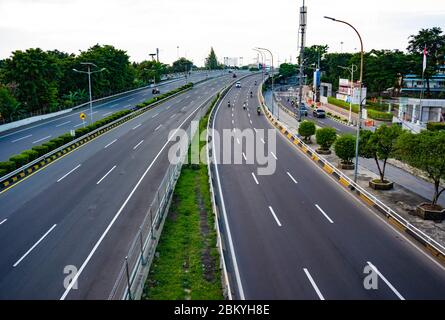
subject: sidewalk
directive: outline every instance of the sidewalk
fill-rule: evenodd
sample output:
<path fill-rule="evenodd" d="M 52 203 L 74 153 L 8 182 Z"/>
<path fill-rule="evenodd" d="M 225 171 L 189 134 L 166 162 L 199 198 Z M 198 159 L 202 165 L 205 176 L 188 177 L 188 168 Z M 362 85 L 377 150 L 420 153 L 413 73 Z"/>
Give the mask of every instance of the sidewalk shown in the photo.
<path fill-rule="evenodd" d="M 377 197 L 415 226 L 431 236 L 437 241 L 445 246 L 445 221 L 438 223 L 423 220 L 415 215 L 415 207 L 422 202 L 430 202 L 434 191 L 433 185 L 426 181 L 388 163 L 385 175 L 387 178 L 395 183 L 393 191 L 377 191 L 369 188 L 368 184 L 371 179 L 379 178 L 377 166 L 373 159 L 369 159 L 359 158 L 358 184 Z M 291 131 L 297 134 L 299 122 L 281 109 L 280 116 L 280 121 L 284 123 Z M 323 157 L 335 166 L 339 161 L 334 152 L 330 155 Z M 266 105 L 271 106 L 271 95 L 266 93 L 265 98 Z M 353 179 L 354 171 L 342 170 L 344 174 Z M 445 207 L 445 197 L 439 198 L 439 204 Z M 316 149 L 318 148 L 313 137 L 311 148 Z"/>

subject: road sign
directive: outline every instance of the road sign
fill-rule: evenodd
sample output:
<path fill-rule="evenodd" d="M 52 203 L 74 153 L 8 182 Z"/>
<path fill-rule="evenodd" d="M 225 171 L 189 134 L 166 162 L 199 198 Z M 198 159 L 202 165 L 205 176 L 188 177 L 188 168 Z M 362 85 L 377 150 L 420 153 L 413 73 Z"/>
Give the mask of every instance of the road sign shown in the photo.
<path fill-rule="evenodd" d="M 86 118 L 86 114 L 84 113 L 80 113 L 80 118 L 81 120 L 85 120 Z"/>

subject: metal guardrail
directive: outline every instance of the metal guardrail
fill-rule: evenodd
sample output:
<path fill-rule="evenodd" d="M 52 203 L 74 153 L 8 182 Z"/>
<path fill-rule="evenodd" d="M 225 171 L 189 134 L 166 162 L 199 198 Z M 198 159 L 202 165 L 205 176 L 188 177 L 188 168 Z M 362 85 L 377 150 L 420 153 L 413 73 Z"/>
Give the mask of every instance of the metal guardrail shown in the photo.
<path fill-rule="evenodd" d="M 427 244 L 439 252 L 443 256 L 445 256 L 445 246 L 440 243 L 416 227 L 376 197 L 356 183 L 335 166 L 328 161 L 309 146 L 306 144 L 285 125 L 274 117 L 270 111 L 268 106 L 264 103 L 264 98 L 260 91 L 261 96 L 262 106 L 269 114 L 272 119 L 276 123 L 288 133 L 285 134 L 291 134 L 294 141 L 297 141 L 300 148 L 307 151 L 304 152 L 311 156 L 316 156 L 318 164 L 323 167 L 325 166 L 329 167 L 333 174 L 335 173 L 339 178 L 345 181 L 349 185 L 349 189 L 354 192 L 365 197 L 376 206 L 378 210 L 396 221 L 401 225 L 408 230 L 408 233 L 423 244 Z"/>
<path fill-rule="evenodd" d="M 123 117 L 113 121 L 78 138 L 62 146 L 57 148 L 50 152 L 5 175 L 0 178 L 0 189 L 7 187 L 29 174 L 31 173 L 36 166 L 40 168 L 48 164 L 59 157 L 75 149 L 84 143 L 125 122 L 142 114 L 150 109 L 171 99 L 191 89 L 192 88 L 187 88 L 170 96 L 155 102 L 152 104 L 135 111 Z"/>

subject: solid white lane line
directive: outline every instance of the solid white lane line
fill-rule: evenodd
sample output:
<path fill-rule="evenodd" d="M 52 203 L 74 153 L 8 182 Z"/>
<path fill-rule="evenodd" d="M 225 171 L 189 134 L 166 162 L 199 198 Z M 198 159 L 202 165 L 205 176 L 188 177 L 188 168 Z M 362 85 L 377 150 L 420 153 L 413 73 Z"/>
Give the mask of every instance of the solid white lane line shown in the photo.
<path fill-rule="evenodd" d="M 0 224 L 1 225 L 5 223 L 8 219 L 5 219 L 1 221 Z"/>
<path fill-rule="evenodd" d="M 322 294 L 312 277 L 309 272 L 308 269 L 304 268 L 304 271 L 311 284 L 318 296 L 320 300 L 325 300 L 325 299 Z"/>
<path fill-rule="evenodd" d="M 378 274 L 378 275 L 387 285 L 394 293 L 400 300 L 405 300 L 405 299 L 395 288 L 380 272 L 372 263 L 368 261 L 367 263 L 374 271 L 374 272 Z"/>
<path fill-rule="evenodd" d="M 334 223 L 332 219 L 324 212 L 318 204 L 315 204 L 316 208 L 323 214 L 328 221 L 332 224 Z"/>
<path fill-rule="evenodd" d="M 136 98 L 133 97 L 133 98 L 128 99 L 128 101 L 132 101 Z"/>
<path fill-rule="evenodd" d="M 135 150 L 145 141 L 143 140 L 141 141 L 137 144 L 137 145 L 133 147 L 133 150 Z"/>
<path fill-rule="evenodd" d="M 158 116 L 160 114 L 158 113 L 154 115 L 153 114 L 152 119 Z"/>
<path fill-rule="evenodd" d="M 257 185 L 259 185 L 259 183 L 254 173 L 253 172 L 251 173 L 254 180 Z"/>
<path fill-rule="evenodd" d="M 136 125 L 136 126 L 131 129 L 134 130 L 140 127 L 142 124 L 140 124 Z"/>
<path fill-rule="evenodd" d="M 270 152 L 271 154 L 275 159 L 276 160 L 278 160 L 277 156 L 272 152 Z"/>
<path fill-rule="evenodd" d="M 99 185 L 112 171 L 116 168 L 116 164 L 114 167 L 113 165 L 113 168 L 108 171 L 96 184 Z"/>
<path fill-rule="evenodd" d="M 103 117 L 105 117 L 113 113 L 114 112 L 110 112 L 103 114 Z"/>
<path fill-rule="evenodd" d="M 159 130 L 162 126 L 162 124 L 160 125 L 156 128 L 155 128 L 154 132 L 155 131 Z"/>
<path fill-rule="evenodd" d="M 35 144 L 42 141 L 47 139 L 51 137 L 51 135 L 50 135 L 48 136 L 47 136 L 38 140 L 37 140 L 31 143 Z"/>
<path fill-rule="evenodd" d="M 57 180 L 57 182 L 59 182 L 66 178 L 69 175 L 76 170 L 82 165 L 80 164 L 78 165 L 73 169 Z"/>
<path fill-rule="evenodd" d="M 117 139 L 114 139 L 113 141 L 108 144 L 104 147 L 105 149 L 109 147 L 111 145 L 117 141 Z"/>
<path fill-rule="evenodd" d="M 269 209 L 273 216 L 275 220 L 279 227 L 282 227 L 282 225 L 274 211 L 274 209 L 270 206 L 269 205 Z"/>
<path fill-rule="evenodd" d="M 136 184 L 126 199 L 112 219 L 105 230 L 100 237 L 80 267 L 72 280 L 61 296 L 60 300 L 64 300 L 67 296 L 87 265 L 107 234 L 126 206 L 146 176 L 160 156 L 165 149 L 172 140 L 170 137 L 163 146 L 149 165 Z M 174 137 L 183 125 L 203 106 L 201 105 L 195 109 L 179 126 L 172 134 L 171 137 Z M 242 292 L 242 298 L 244 295 Z"/>
<path fill-rule="evenodd" d="M 84 125 L 84 123 L 80 123 L 80 124 L 74 126 L 74 128 L 80 127 L 80 126 Z"/>
<path fill-rule="evenodd" d="M 23 140 L 32 136 L 32 134 L 26 136 L 10 141 L 13 143 Z"/>
<path fill-rule="evenodd" d="M 37 242 L 19 259 L 16 263 L 14 263 L 13 267 L 16 267 L 22 260 L 26 258 L 33 249 L 38 246 L 39 243 L 43 241 L 46 236 L 56 227 L 56 224 L 54 224 Z"/>
<path fill-rule="evenodd" d="M 299 184 L 298 183 L 294 177 L 288 172 L 287 173 L 287 174 L 295 184 Z"/>
<path fill-rule="evenodd" d="M 108 107 L 109 108 L 113 108 L 117 106 L 118 106 L 118 104 L 114 104 Z"/>
<path fill-rule="evenodd" d="M 243 152 L 242 154 L 245 161 L 247 161 L 247 159 L 245 153 Z"/>
<path fill-rule="evenodd" d="M 67 121 L 65 122 L 57 125 L 54 127 L 58 127 L 71 123 L 71 121 Z"/>

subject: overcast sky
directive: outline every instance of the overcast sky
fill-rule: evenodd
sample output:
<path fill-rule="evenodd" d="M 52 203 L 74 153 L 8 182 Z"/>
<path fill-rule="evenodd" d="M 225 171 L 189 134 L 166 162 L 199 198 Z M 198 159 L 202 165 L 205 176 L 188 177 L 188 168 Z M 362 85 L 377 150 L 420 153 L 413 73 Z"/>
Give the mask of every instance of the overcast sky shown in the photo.
<path fill-rule="evenodd" d="M 303 0 L 122 0 L 0 0 L 0 58 L 6 58 L 15 50 L 24 50 L 31 47 L 39 47 L 45 50 L 56 49 L 72 53 L 87 49 L 96 43 L 113 45 L 128 52 L 132 61 L 141 61 L 149 58 L 148 54 L 159 48 L 162 62 L 170 63 L 177 58 L 179 45 L 179 56 L 185 56 L 201 66 L 212 45 L 220 61 L 225 57 L 244 57 L 244 63 L 252 63 L 257 54 L 251 49 L 256 46 L 270 48 L 275 56 L 275 63 L 296 58 L 298 51 L 297 36 L 299 17 L 299 9 Z M 307 0 L 308 14 L 308 24 L 307 45 L 318 44 L 328 44 L 331 52 L 340 52 L 343 41 L 343 51 L 353 52 L 359 45 L 357 36 L 345 26 L 322 18 L 327 15 L 346 20 L 356 26 L 362 34 L 366 49 L 406 49 L 409 36 L 422 28 L 438 26 L 445 30 L 445 0 Z"/>

